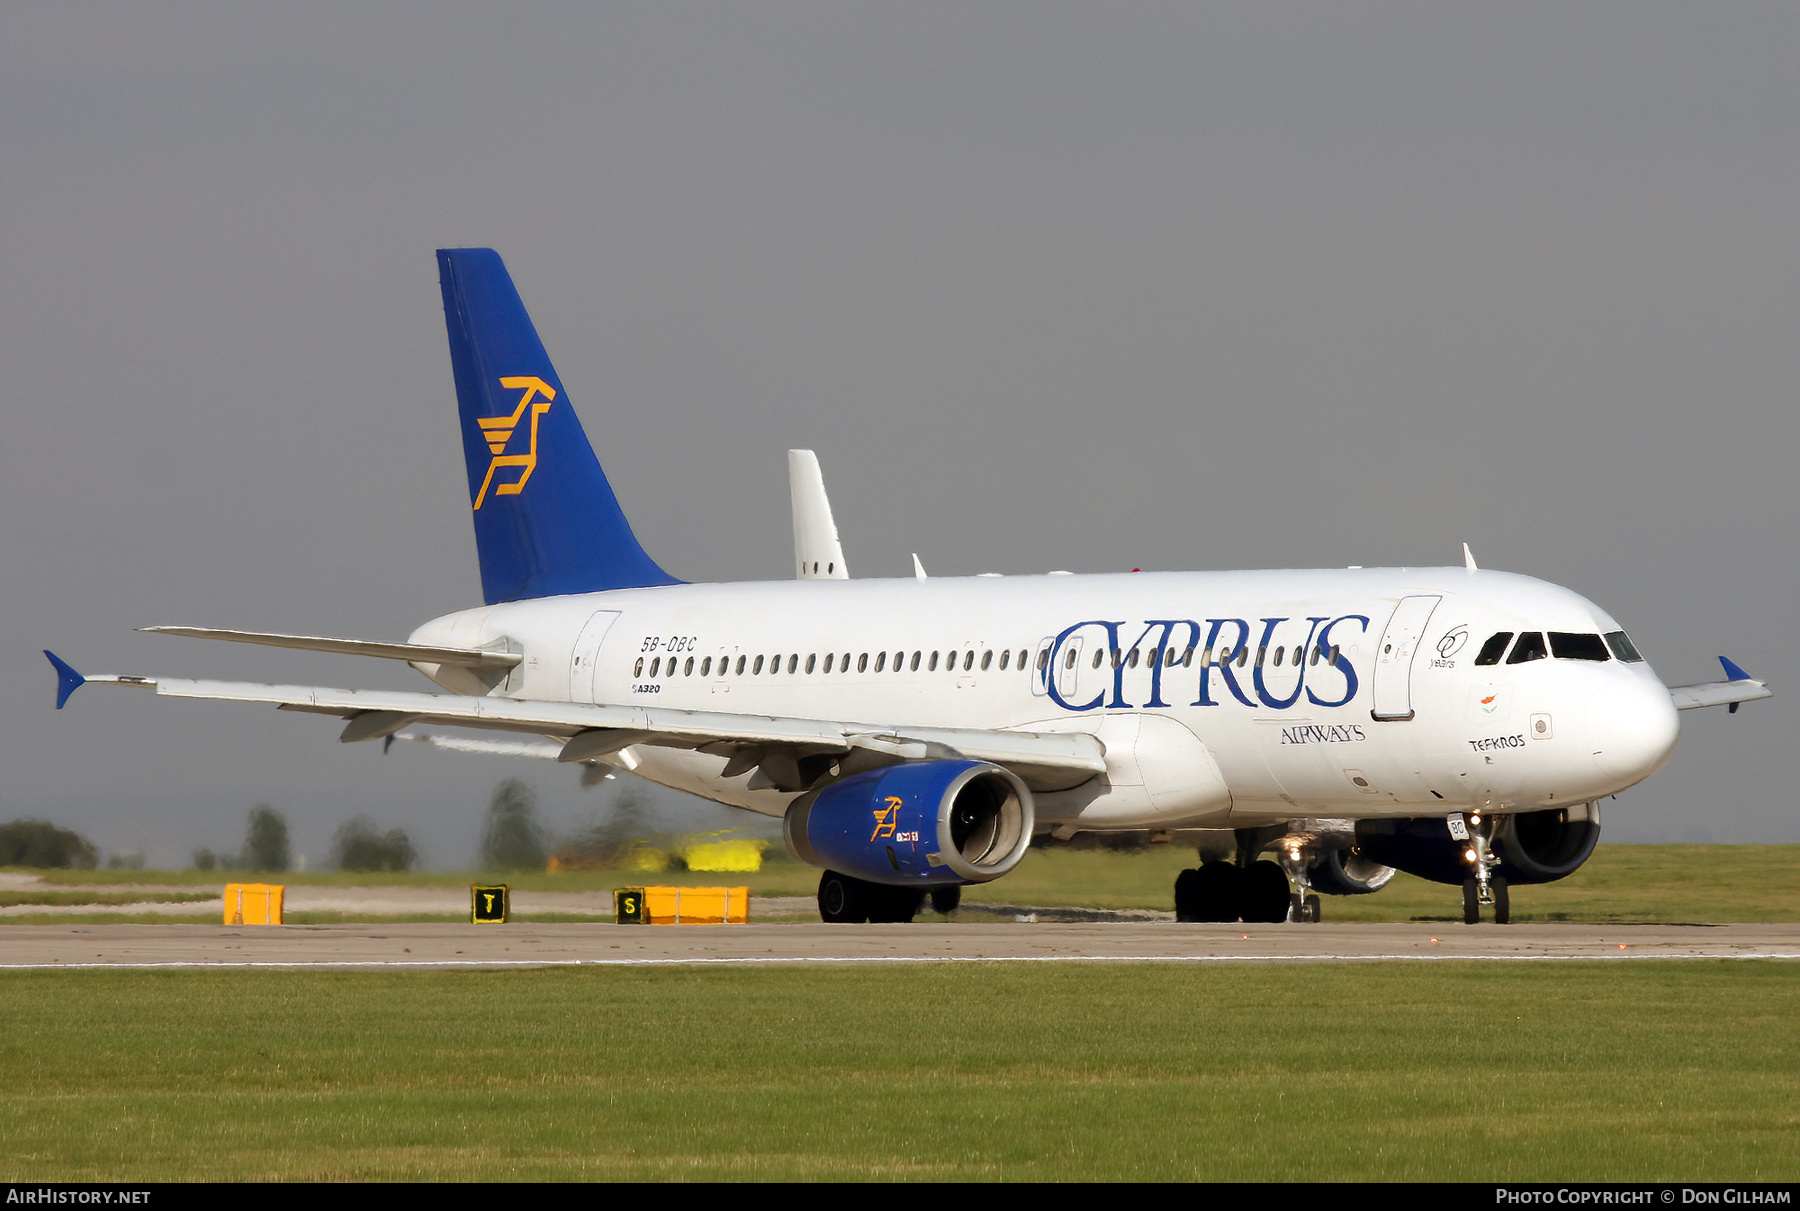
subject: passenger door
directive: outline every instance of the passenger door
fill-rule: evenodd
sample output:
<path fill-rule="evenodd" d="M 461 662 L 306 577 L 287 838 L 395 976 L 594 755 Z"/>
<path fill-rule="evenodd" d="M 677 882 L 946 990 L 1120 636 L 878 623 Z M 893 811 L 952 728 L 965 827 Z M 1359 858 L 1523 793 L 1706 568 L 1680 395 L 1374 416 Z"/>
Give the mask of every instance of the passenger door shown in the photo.
<path fill-rule="evenodd" d="M 620 615 L 620 611 L 598 611 L 592 615 L 583 628 L 573 648 L 570 670 L 570 702 L 591 703 L 595 701 L 595 680 L 600 648 L 610 628 Z"/>
<path fill-rule="evenodd" d="M 1378 721 L 1405 721 L 1414 717 L 1411 695 L 1411 669 L 1418 645 L 1430 618 L 1442 598 L 1435 595 L 1415 595 L 1401 599 L 1385 630 L 1378 646 L 1374 677 L 1372 717 Z"/>

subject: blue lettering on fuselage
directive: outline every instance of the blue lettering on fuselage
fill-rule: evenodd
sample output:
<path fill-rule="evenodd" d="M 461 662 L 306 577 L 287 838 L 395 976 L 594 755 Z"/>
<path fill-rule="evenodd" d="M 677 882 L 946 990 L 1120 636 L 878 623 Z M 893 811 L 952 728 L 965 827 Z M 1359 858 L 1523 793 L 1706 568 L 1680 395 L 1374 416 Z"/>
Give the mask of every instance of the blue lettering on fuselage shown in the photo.
<path fill-rule="evenodd" d="M 1249 685 L 1256 697 L 1249 696 L 1236 669 L 1251 661 L 1250 642 L 1254 628 L 1242 618 L 1207 618 L 1204 624 L 1192 619 L 1146 619 L 1141 633 L 1129 648 L 1121 648 L 1119 638 L 1124 621 L 1086 620 L 1062 629 L 1051 645 L 1044 672 L 1046 694 L 1063 709 L 1079 713 L 1100 709 L 1138 709 L 1125 698 L 1125 671 L 1133 665 L 1127 654 L 1149 642 L 1149 695 L 1142 708 L 1167 708 L 1170 704 L 1163 699 L 1165 677 L 1176 667 L 1191 667 L 1188 661 L 1172 664 L 1168 653 L 1184 649 L 1175 634 L 1184 627 L 1185 647 L 1199 652 L 1202 629 L 1206 631 L 1203 662 L 1198 672 L 1194 706 L 1217 706 L 1212 680 L 1215 673 L 1231 697 L 1244 706 L 1288 710 L 1298 703 L 1303 693 L 1310 704 L 1329 708 L 1347 705 L 1356 695 L 1360 681 L 1351 662 L 1341 651 L 1332 660 L 1333 632 L 1340 624 L 1356 622 L 1366 634 L 1370 620 L 1366 615 L 1353 614 L 1335 617 L 1307 616 L 1308 633 L 1303 642 L 1293 645 L 1292 686 L 1284 695 L 1267 683 L 1263 660 L 1281 624 L 1294 621 L 1288 617 L 1265 617 Z M 1104 633 L 1104 645 L 1093 666 L 1111 663 L 1111 683 L 1080 703 L 1067 700 L 1058 684 L 1058 671 L 1073 671 L 1078 681 L 1081 669 L 1063 670 L 1064 653 L 1079 632 L 1096 627 Z M 1342 678 L 1342 687 L 1318 685 L 1318 691 L 1336 692 L 1336 697 L 1320 697 L 1314 682 L 1328 674 Z M 1316 652 L 1322 655 L 1316 662 L 1308 657 Z"/>

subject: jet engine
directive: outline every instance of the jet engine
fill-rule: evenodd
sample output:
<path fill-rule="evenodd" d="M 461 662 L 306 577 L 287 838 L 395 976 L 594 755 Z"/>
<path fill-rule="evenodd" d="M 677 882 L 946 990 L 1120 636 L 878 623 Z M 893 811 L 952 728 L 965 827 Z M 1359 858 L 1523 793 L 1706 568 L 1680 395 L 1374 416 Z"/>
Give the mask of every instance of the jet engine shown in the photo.
<path fill-rule="evenodd" d="M 1529 812 L 1503 814 L 1490 817 L 1492 828 L 1489 842 L 1498 864 L 1493 872 L 1514 886 L 1556 881 L 1574 872 L 1590 857 L 1600 834 L 1600 816 L 1597 802 Z M 1442 816 L 1421 818 L 1360 820 L 1356 825 L 1357 847 L 1363 857 L 1439 883 L 1462 884 L 1470 877 L 1470 867 L 1464 855 L 1469 843 L 1453 840 Z"/>
<path fill-rule="evenodd" d="M 1307 879 L 1313 890 L 1332 895 L 1357 895 L 1373 893 L 1385 885 L 1395 873 L 1395 869 L 1372 860 L 1356 848 L 1343 847 L 1330 850 L 1307 868 Z"/>
<path fill-rule="evenodd" d="M 894 765 L 853 775 L 797 798 L 784 815 L 784 835 L 788 848 L 798 859 L 873 883 L 920 888 L 985 882 L 1006 874 L 1019 863 L 1030 843 L 1034 818 L 1032 793 L 1016 775 L 994 764 L 964 760 L 945 760 Z"/>

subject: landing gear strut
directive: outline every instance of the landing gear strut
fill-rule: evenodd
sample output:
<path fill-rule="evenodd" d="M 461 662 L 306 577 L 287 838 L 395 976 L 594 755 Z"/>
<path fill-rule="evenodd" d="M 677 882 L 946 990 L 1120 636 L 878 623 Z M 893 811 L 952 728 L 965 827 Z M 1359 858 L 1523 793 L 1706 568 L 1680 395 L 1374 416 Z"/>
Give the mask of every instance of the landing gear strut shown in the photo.
<path fill-rule="evenodd" d="M 1479 924 L 1482 905 L 1491 906 L 1494 924 L 1510 924 L 1510 907 L 1508 886 L 1505 878 L 1494 873 L 1499 864 L 1489 843 L 1493 827 L 1492 820 L 1483 821 L 1479 813 L 1470 813 L 1465 825 L 1460 815 L 1452 815 L 1448 821 L 1453 837 L 1466 842 L 1465 859 L 1473 871 L 1463 884 L 1463 922 L 1470 925 Z"/>
<path fill-rule="evenodd" d="M 1299 849 L 1285 849 L 1280 851 L 1279 858 L 1281 868 L 1294 887 L 1289 899 L 1286 920 L 1291 923 L 1317 923 L 1321 918 L 1321 897 L 1311 890 L 1309 867 L 1304 863 Z"/>

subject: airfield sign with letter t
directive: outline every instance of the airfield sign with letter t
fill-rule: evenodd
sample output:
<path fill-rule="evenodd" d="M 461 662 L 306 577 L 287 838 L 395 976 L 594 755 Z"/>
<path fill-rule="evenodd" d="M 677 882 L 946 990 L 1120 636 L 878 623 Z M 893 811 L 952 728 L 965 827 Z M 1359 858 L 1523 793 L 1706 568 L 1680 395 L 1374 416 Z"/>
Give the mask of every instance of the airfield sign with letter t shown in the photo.
<path fill-rule="evenodd" d="M 487 886 L 473 885 L 472 890 L 472 923 L 506 923 L 508 915 L 508 885 Z"/>

